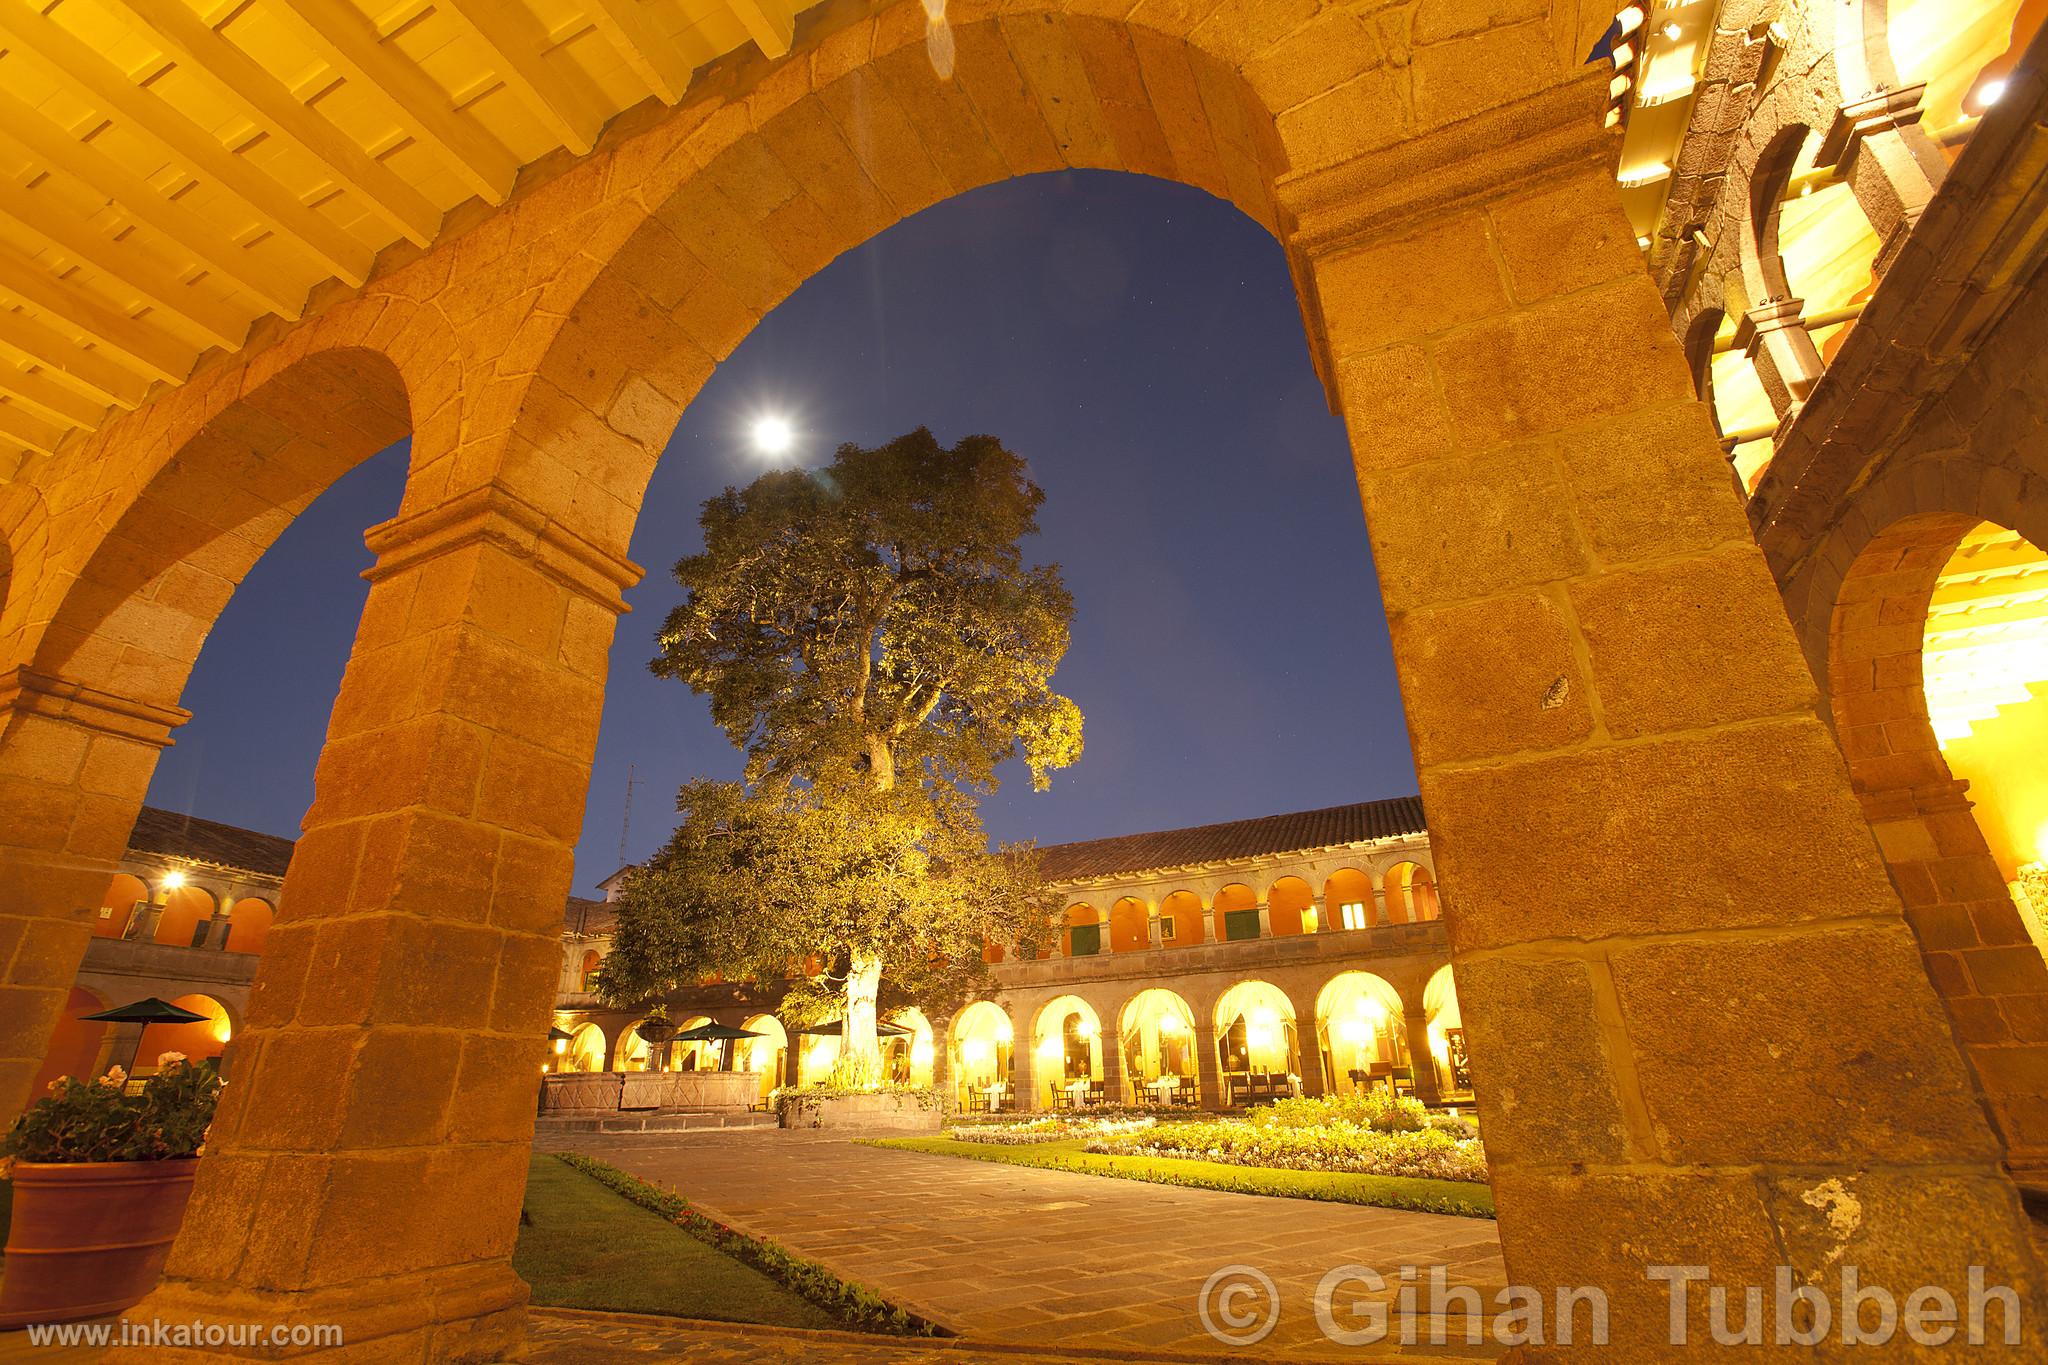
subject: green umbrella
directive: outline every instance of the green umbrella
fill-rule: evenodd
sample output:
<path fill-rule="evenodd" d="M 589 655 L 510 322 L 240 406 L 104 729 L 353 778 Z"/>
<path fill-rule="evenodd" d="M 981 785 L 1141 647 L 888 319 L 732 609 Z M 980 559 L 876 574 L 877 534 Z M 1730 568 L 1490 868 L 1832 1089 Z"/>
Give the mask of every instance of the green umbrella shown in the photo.
<path fill-rule="evenodd" d="M 85 1020 L 121 1023 L 158 1024 L 181 1024 L 207 1021 L 208 1016 L 190 1011 L 155 997 L 147 997 L 141 1000 L 93 1014 L 82 1016 Z M 126 1070 L 133 1072 L 146 1028 L 137 1032 Z"/>
<path fill-rule="evenodd" d="M 844 1020 L 835 1020 L 826 1023 L 807 1027 L 799 1027 L 795 1032 L 812 1035 L 836 1037 L 844 1035 Z M 883 1037 L 912 1036 L 914 1030 L 878 1020 L 875 1025 L 877 1035 Z"/>

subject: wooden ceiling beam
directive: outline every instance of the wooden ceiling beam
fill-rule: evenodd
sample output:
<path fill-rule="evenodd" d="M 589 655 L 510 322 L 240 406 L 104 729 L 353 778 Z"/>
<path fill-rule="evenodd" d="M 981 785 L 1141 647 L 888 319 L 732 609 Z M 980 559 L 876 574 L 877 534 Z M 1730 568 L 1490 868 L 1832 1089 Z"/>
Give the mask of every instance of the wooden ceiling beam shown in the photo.
<path fill-rule="evenodd" d="M 218 31 L 208 25 L 182 0 L 116 0 L 169 47 L 181 63 L 206 76 L 224 95 L 242 104 L 252 117 L 320 163 L 337 183 L 418 247 L 427 247 L 438 233 L 442 214 L 434 205 L 319 112 L 298 99 L 285 84 Z"/>
<path fill-rule="evenodd" d="M 48 454 L 54 454 L 63 432 L 25 412 L 10 403 L 0 402 L 0 434 L 22 444 L 32 451 Z"/>
<path fill-rule="evenodd" d="M 665 104 L 674 105 L 681 100 L 695 71 L 695 64 L 687 61 L 676 44 L 656 32 L 646 13 L 642 0 L 590 0 L 592 20 L 651 92 Z"/>
<path fill-rule="evenodd" d="M 794 37 L 794 16 L 780 0 L 725 0 L 726 8 L 738 19 L 763 53 L 770 58 L 782 58 L 791 50 Z"/>
<path fill-rule="evenodd" d="M 0 89 L 0 130 L 51 168 L 78 180 L 118 209 L 158 233 L 203 266 L 256 297 L 266 309 L 294 319 L 300 315 L 308 284 L 295 284 L 227 239 L 226 234 L 180 203 L 172 201 L 91 144 L 82 142 L 22 101 Z M 60 223 L 54 233 L 35 223 L 36 230 L 66 249 L 75 234 Z M 62 218 L 57 210 L 44 206 L 44 215 Z M 20 192 L 34 199 L 38 190 Z"/>
<path fill-rule="evenodd" d="M 0 363 L 0 393 L 52 421 L 74 428 L 92 429 L 105 419 L 107 402 L 87 397 L 37 371 L 25 371 L 6 363 Z"/>
<path fill-rule="evenodd" d="M 130 410 L 140 405 L 148 390 L 148 381 L 102 353 L 82 347 L 37 318 L 0 303 L 0 342 L 34 360 L 48 376 L 78 389 L 85 396 Z"/>
<path fill-rule="evenodd" d="M 27 190 L 7 176 L 0 176 L 0 218 L 9 219 L 45 240 L 57 252 L 100 273 L 123 288 L 133 291 L 168 316 L 180 318 L 204 334 L 210 343 L 235 350 L 245 341 L 250 320 L 217 300 L 207 298 L 179 280 L 163 265 L 143 259 L 132 241 L 117 241 L 57 211 L 36 191 Z M 31 270 L 54 273 L 25 256 L 17 257 Z M 14 281 L 0 276 L 0 286 L 14 288 Z"/>
<path fill-rule="evenodd" d="M 514 94 L 528 106 L 563 144 L 581 156 L 592 149 L 603 126 L 604 116 L 561 72 L 548 66 L 540 46 L 518 21 L 522 17 L 493 6 L 492 0 L 445 0 L 450 13 L 493 53 L 497 72 Z"/>
<path fill-rule="evenodd" d="M 375 253 L 345 230 L 302 203 L 286 186 L 235 153 L 164 99 L 134 83 L 125 72 L 28 3 L 0 3 L 0 29 L 92 99 L 162 145 L 198 175 L 214 181 L 242 199 L 274 231 L 308 251 L 327 270 L 357 287 L 366 281 Z"/>
<path fill-rule="evenodd" d="M 432 150 L 485 200 L 494 205 L 504 203 L 520 168 L 511 153 L 484 130 L 455 109 L 448 94 L 403 54 L 386 46 L 372 21 L 346 0 L 277 0 L 273 11 L 289 18 L 329 63 L 348 78 L 383 94 L 409 134 Z"/>
<path fill-rule="evenodd" d="M 61 279 L 13 248 L 0 243 L 0 288 L 51 318 L 60 320 L 136 369 L 152 377 L 180 384 L 189 374 L 199 355 L 178 341 L 108 305 L 69 279 Z"/>

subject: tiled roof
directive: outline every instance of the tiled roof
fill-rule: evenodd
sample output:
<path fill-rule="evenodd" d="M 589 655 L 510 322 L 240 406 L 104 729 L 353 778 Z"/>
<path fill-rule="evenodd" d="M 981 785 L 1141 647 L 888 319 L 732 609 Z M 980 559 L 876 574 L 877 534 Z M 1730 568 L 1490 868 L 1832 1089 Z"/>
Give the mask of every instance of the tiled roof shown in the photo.
<path fill-rule="evenodd" d="M 295 844 L 293 840 L 145 805 L 138 816 L 128 844 L 130 851 L 172 857 L 276 877 L 284 876 Z"/>
<path fill-rule="evenodd" d="M 1040 850 L 1042 875 L 1049 881 L 1070 881 L 1315 849 L 1426 833 L 1422 803 L 1417 795 L 1168 831 L 1128 835 L 1050 846 Z"/>
<path fill-rule="evenodd" d="M 566 901 L 564 924 L 566 933 L 587 936 L 599 936 L 612 933 L 616 924 L 616 907 L 608 902 L 571 896 Z"/>

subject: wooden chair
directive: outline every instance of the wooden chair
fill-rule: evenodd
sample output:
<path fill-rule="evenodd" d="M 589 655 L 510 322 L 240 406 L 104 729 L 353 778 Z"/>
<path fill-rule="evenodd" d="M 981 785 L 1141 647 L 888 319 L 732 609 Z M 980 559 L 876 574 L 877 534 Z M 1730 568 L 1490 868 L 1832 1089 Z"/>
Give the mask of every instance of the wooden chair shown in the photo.
<path fill-rule="evenodd" d="M 1099 1107 L 1105 1105 L 1107 1101 L 1106 1092 L 1106 1081 L 1100 1080 L 1091 1080 L 1088 1087 L 1087 1098 L 1088 1105 L 1092 1107 Z"/>
<path fill-rule="evenodd" d="M 1192 1109 L 1198 1107 L 1198 1091 L 1196 1077 L 1182 1075 L 1171 1093 L 1172 1106 Z"/>

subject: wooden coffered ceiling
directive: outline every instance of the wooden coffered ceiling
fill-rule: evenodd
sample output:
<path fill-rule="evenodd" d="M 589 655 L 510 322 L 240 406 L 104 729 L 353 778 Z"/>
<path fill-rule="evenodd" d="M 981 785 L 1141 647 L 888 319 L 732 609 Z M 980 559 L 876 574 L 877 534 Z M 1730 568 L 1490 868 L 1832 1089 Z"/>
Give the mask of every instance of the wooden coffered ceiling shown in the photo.
<path fill-rule="evenodd" d="M 263 314 L 297 317 L 313 287 L 330 278 L 363 284 L 378 251 L 402 238 L 428 246 L 450 208 L 473 197 L 503 203 L 520 169 L 559 147 L 587 153 L 609 118 L 649 97 L 677 103 L 699 67 L 751 41 L 772 57 L 789 51 L 795 16 L 814 0 L 129 0 L 0 0 L 0 473 L 141 401 L 152 382 L 181 383 L 209 348 L 238 349 Z"/>

